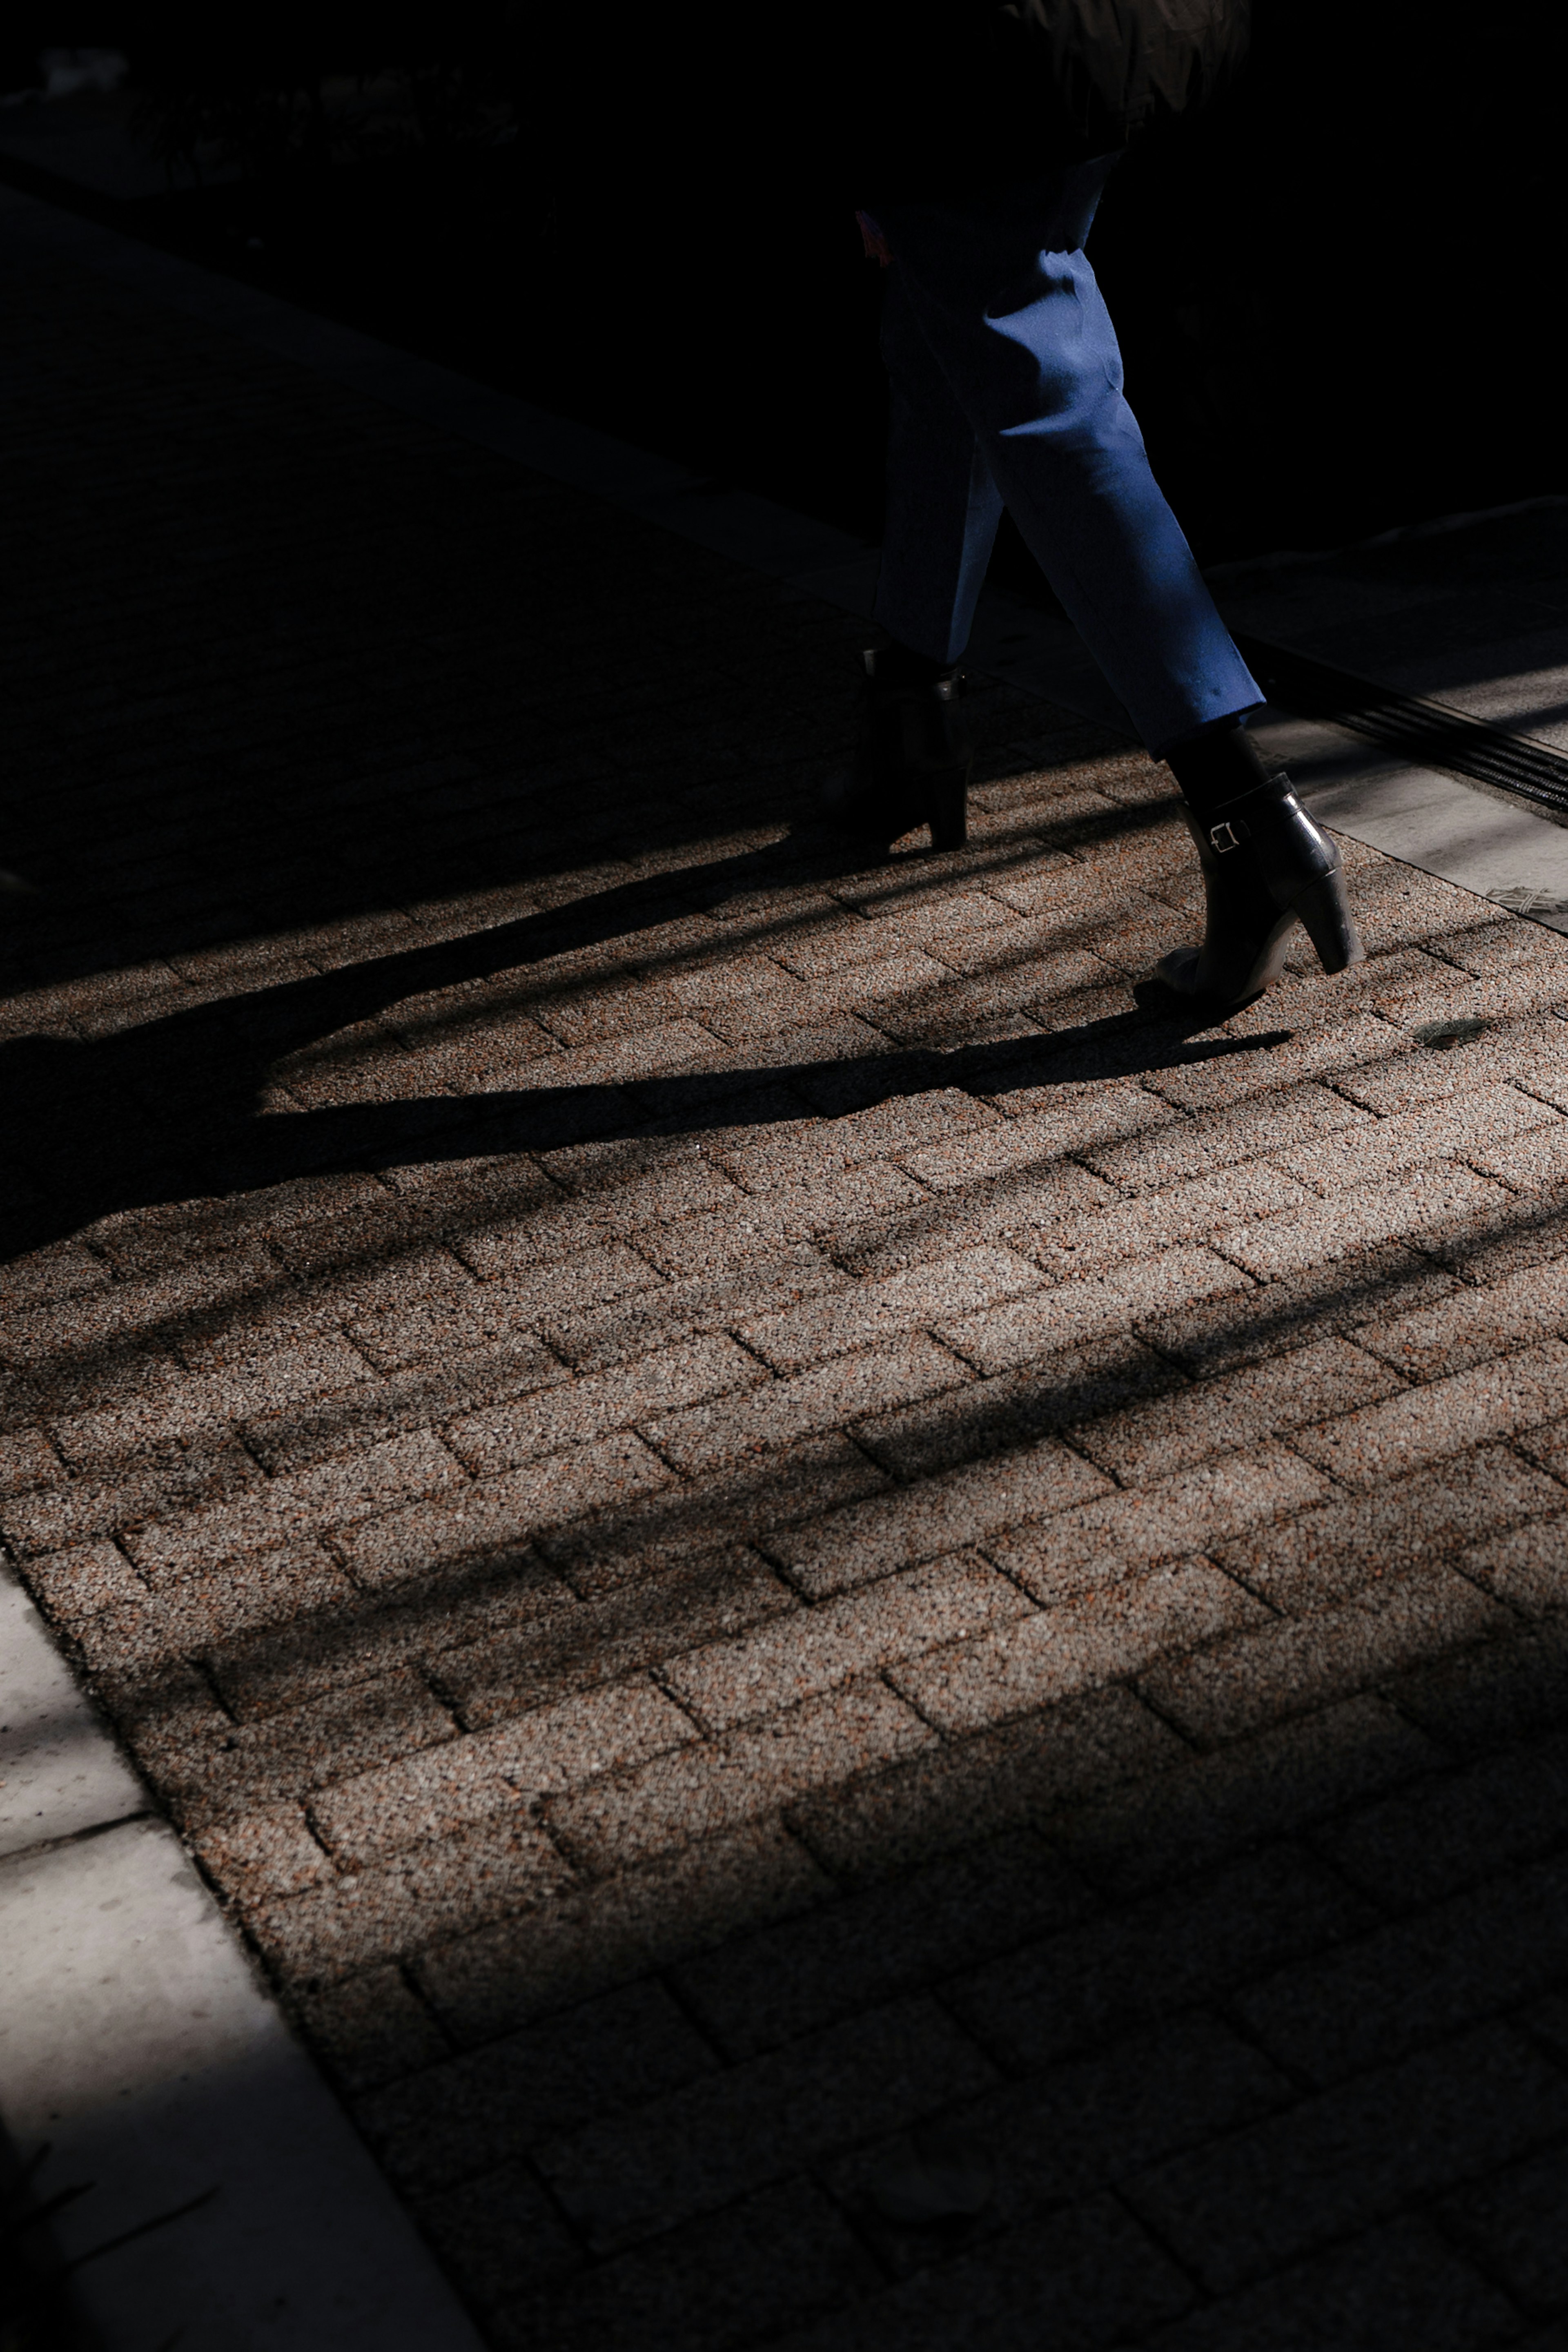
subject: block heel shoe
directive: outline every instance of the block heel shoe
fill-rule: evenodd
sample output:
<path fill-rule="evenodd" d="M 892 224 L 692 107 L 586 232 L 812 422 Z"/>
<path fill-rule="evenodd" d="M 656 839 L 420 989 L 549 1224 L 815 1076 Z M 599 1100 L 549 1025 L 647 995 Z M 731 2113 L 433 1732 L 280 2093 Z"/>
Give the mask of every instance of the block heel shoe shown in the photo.
<path fill-rule="evenodd" d="M 1205 883 L 1206 921 L 1202 945 L 1177 950 L 1162 960 L 1152 977 L 1163 987 L 1184 1000 L 1222 1013 L 1239 1009 L 1263 993 L 1281 974 L 1290 933 L 1298 920 L 1307 931 L 1325 972 L 1334 974 L 1365 959 L 1346 896 L 1338 845 L 1312 821 L 1282 773 L 1266 777 L 1250 790 L 1200 816 L 1184 806 L 1184 815 L 1197 847 Z"/>
<path fill-rule="evenodd" d="M 933 850 L 962 848 L 967 839 L 967 798 L 973 761 L 972 745 L 960 702 L 961 677 L 956 666 L 943 665 L 895 644 L 864 651 L 862 718 L 852 777 L 823 793 L 821 814 L 837 829 L 884 855 L 895 841 L 922 824 L 928 827 Z"/>

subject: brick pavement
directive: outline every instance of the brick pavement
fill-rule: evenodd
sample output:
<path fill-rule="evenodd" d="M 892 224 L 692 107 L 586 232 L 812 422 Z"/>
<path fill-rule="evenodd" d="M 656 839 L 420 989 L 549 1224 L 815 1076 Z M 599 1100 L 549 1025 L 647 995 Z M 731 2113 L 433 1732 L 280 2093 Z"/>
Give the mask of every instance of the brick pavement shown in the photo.
<path fill-rule="evenodd" d="M 979 682 L 983 776 L 969 849 L 860 868 L 804 819 L 851 718 L 852 621 L 667 535 L 88 277 L 13 264 L 6 712 L 18 785 L 5 856 L 54 895 L 10 916 L 0 1531 L 9 1552 L 497 2347 L 1445 2347 L 1563 2343 L 1568 2105 L 1564 1546 L 1568 1538 L 1568 942 L 1348 843 L 1371 961 L 1332 985 L 1300 961 L 1269 1001 L 1202 1032 L 1139 1007 L 1133 979 L 1191 926 L 1195 884 L 1164 773 L 1067 714 Z M 891 2148 L 956 2128 L 997 2152 L 998 2194 L 976 2221 L 920 2228 L 883 2220 L 872 2191 Z"/>

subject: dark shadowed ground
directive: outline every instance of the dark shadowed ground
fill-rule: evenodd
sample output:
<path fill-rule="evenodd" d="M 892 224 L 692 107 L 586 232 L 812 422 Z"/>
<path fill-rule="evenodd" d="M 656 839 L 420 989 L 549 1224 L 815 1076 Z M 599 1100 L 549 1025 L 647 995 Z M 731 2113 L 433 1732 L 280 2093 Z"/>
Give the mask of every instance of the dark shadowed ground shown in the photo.
<path fill-rule="evenodd" d="M 1165 775 L 1125 742 L 979 681 L 983 776 L 969 849 L 856 868 L 810 820 L 852 713 L 852 620 L 285 363 L 16 247 L 7 257 L 6 865 L 44 887 L 9 910 L 0 1529 L 7 1550 L 496 2347 L 1147 2347 L 1161 2352 L 1562 2352 L 1568 2047 L 1563 1558 L 1568 1511 L 1567 947 L 1556 934 L 1347 843 L 1372 961 L 1332 985 L 1307 969 L 1223 1028 L 1192 1033 L 1135 1001 L 1134 976 L 1193 925 L 1191 871 Z M 948 2133 L 991 2154 L 996 2194 L 968 2222 L 893 2224 L 877 2187 Z"/>

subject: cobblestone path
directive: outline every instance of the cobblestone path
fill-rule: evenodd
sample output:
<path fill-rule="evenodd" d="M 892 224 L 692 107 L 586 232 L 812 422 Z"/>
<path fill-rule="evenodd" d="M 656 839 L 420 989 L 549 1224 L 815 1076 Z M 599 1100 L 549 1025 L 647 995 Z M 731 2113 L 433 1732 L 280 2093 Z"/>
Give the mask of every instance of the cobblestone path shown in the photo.
<path fill-rule="evenodd" d="M 1568 941 L 1348 844 L 1371 961 L 1333 984 L 1302 966 L 1265 1003 L 1203 1033 L 1139 1009 L 1132 980 L 1192 927 L 1192 874 L 1165 772 L 1059 711 L 978 682 L 984 774 L 969 849 L 859 868 L 805 820 L 851 719 L 852 620 L 89 276 L 11 267 L 5 703 L 16 797 L 1 856 L 53 894 L 9 915 L 0 1532 L 20 1571 L 500 2352 L 871 2352 L 978 2346 L 1396 2352 L 1568 2341 L 1568 1749 L 1563 1606 L 1568 1511 Z M 894 2224 L 876 2200 L 901 2148 L 958 2126 L 995 2156 L 998 2194 L 971 2221 Z"/>

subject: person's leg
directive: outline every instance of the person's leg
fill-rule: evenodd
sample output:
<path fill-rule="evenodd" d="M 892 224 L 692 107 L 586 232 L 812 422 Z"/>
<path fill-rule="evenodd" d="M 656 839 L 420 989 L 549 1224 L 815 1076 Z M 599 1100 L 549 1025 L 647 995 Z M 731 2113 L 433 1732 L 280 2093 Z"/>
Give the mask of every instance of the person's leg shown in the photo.
<path fill-rule="evenodd" d="M 890 397 L 885 524 L 874 618 L 895 642 L 944 667 L 956 662 L 967 642 L 1002 511 L 1002 500 L 971 425 L 910 305 L 905 275 L 895 268 L 888 271 L 880 338 Z"/>
<path fill-rule="evenodd" d="M 862 718 L 852 774 L 834 781 L 822 794 L 823 813 L 841 829 L 881 849 L 920 824 L 928 825 L 934 848 L 955 849 L 965 841 L 971 747 L 960 703 L 956 656 L 967 641 L 1003 508 L 975 436 L 904 298 L 903 281 L 892 271 L 884 302 L 881 343 L 890 390 L 887 514 L 874 617 L 890 641 L 864 649 Z"/>
<path fill-rule="evenodd" d="M 1225 630 L 1180 528 L 1153 478 L 1139 429 L 1123 394 L 1122 362 L 1113 328 L 1082 247 L 1112 158 L 1023 190 L 960 205 L 887 205 L 878 212 L 893 251 L 901 300 L 977 441 L 988 472 L 1055 592 L 1155 756 L 1214 721 L 1255 707 L 1264 698 Z"/>
<path fill-rule="evenodd" d="M 1204 943 L 1164 959 L 1158 975 L 1176 993 L 1220 1007 L 1246 1001 L 1278 977 L 1291 924 L 1303 921 L 1326 969 L 1338 971 L 1363 955 L 1343 895 L 1338 851 L 1295 801 L 1287 779 L 1268 772 L 1239 720 L 1263 699 L 1219 618 L 1183 534 L 1153 478 L 1138 427 L 1124 399 L 1117 339 L 1082 247 L 1113 158 L 1034 187 L 967 204 L 880 206 L 904 304 L 975 436 L 988 472 L 1063 604 L 1155 756 L 1170 759 L 1205 875 L 1207 914 Z"/>

